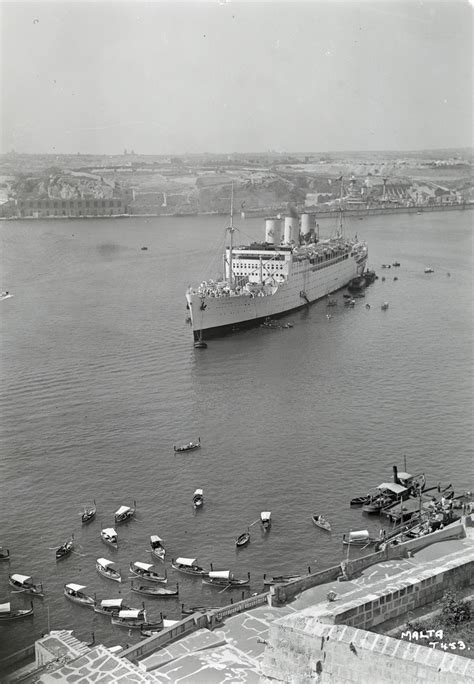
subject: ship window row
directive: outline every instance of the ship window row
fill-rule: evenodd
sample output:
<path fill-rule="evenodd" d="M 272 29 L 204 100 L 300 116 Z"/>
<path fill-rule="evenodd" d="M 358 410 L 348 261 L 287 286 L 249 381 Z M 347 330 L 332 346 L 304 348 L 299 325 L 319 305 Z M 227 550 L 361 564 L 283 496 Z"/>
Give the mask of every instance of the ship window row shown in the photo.
<path fill-rule="evenodd" d="M 284 266 L 283 264 L 270 263 L 262 263 L 262 268 L 267 269 L 274 269 L 281 270 L 285 267 Z M 254 269 L 259 268 L 259 264 L 252 263 L 246 264 L 248 263 L 242 264 L 236 263 L 235 266 L 236 269 L 243 268 L 249 268 Z"/>

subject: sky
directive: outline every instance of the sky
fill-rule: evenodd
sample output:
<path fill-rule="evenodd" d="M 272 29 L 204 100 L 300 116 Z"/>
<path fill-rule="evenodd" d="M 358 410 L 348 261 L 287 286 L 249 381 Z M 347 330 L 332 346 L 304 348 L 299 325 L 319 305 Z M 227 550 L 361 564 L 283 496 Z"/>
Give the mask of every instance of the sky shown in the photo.
<path fill-rule="evenodd" d="M 0 0 L 1 76 L 0 109 L 0 152 L 121 154 L 126 149 L 141 154 L 230 153 L 278 151 L 287 152 L 402 150 L 472 147 L 473 39 L 473 4 L 467 0 L 327 0 L 246 2 L 223 0 L 203 2 L 107 0 L 8 2 Z"/>

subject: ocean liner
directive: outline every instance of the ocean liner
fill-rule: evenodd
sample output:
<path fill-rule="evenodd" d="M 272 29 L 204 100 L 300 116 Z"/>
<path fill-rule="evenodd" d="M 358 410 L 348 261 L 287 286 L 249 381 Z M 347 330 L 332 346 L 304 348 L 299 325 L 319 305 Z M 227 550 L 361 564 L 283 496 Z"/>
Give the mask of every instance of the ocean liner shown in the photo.
<path fill-rule="evenodd" d="M 305 306 L 347 285 L 354 278 L 363 274 L 368 259 L 368 248 L 364 242 L 344 237 L 342 230 L 342 221 L 335 236 L 325 239 L 319 239 L 319 230 L 313 226 L 314 218 L 309 214 L 265 219 L 265 240 L 261 243 L 253 243 L 247 246 L 234 246 L 233 212 L 231 211 L 229 246 L 225 248 L 224 261 L 224 279 L 204 281 L 197 287 L 189 287 L 186 293 L 187 307 L 196 346 L 210 338 L 257 324 L 270 317 L 277 317 Z"/>

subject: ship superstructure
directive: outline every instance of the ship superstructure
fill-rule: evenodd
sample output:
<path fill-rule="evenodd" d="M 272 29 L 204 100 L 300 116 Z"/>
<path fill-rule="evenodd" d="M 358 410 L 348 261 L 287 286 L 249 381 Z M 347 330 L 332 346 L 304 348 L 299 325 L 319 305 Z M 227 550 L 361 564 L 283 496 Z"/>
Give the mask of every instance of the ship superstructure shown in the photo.
<path fill-rule="evenodd" d="M 313 216 L 304 213 L 300 219 L 295 216 L 266 219 L 265 241 L 261 243 L 253 243 L 247 246 L 233 246 L 234 229 L 232 220 L 229 228 L 230 244 L 225 250 L 224 261 L 225 279 L 220 281 L 209 280 L 187 290 L 186 297 L 195 342 L 205 340 L 230 330 L 236 330 L 261 322 L 266 318 L 278 316 L 296 310 L 325 296 L 345 286 L 355 277 L 362 275 L 368 258 L 367 244 L 357 240 L 344 237 L 342 231 L 332 238 L 320 239 L 313 225 Z"/>

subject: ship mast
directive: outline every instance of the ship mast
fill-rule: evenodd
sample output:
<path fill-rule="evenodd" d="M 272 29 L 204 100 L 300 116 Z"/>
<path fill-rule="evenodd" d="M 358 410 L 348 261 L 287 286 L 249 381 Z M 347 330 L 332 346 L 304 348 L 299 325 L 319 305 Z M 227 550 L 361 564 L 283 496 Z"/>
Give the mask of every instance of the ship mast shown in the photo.
<path fill-rule="evenodd" d="M 340 207 L 340 227 L 339 225 L 340 231 L 340 235 L 342 238 L 343 234 L 343 209 L 342 205 L 343 189 L 343 178 L 342 174 L 339 180 L 340 180 L 340 204 L 339 209 Z"/>
<path fill-rule="evenodd" d="M 229 267 L 227 283 L 228 282 L 229 289 L 232 289 L 233 279 L 232 271 L 233 269 L 233 234 L 235 231 L 233 224 L 234 202 L 234 186 L 232 182 L 231 191 L 231 197 L 230 220 L 230 225 L 228 229 L 230 236 L 229 262 Z"/>

